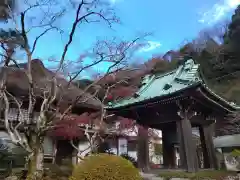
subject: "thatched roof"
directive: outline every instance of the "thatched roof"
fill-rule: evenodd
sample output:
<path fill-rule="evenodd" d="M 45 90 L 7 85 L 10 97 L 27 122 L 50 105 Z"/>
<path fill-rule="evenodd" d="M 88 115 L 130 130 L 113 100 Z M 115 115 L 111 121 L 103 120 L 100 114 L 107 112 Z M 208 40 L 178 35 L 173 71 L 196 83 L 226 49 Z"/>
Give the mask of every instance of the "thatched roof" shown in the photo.
<path fill-rule="evenodd" d="M 99 109 L 101 106 L 101 102 L 96 99 L 89 94 L 84 92 L 73 84 L 71 83 L 68 87 L 68 81 L 62 77 L 56 75 L 57 79 L 57 86 L 58 84 L 57 93 L 57 99 L 64 103 L 71 104 L 71 102 L 74 102 L 79 95 L 83 95 L 82 96 L 77 104 L 77 106 L 89 108 L 94 109 Z M 11 66 L 7 67 L 7 83 L 6 81 L 7 90 L 15 96 L 21 98 L 27 98 L 29 89 L 29 82 L 25 72 L 27 66 L 26 62 L 25 64 L 20 64 L 19 67 Z M 39 96 L 39 97 L 43 95 L 44 90 L 50 89 L 52 82 L 51 84 L 52 77 L 56 74 L 44 67 L 43 63 L 40 60 L 36 59 L 32 61 L 32 74 L 34 85 L 34 91 L 35 95 Z"/>

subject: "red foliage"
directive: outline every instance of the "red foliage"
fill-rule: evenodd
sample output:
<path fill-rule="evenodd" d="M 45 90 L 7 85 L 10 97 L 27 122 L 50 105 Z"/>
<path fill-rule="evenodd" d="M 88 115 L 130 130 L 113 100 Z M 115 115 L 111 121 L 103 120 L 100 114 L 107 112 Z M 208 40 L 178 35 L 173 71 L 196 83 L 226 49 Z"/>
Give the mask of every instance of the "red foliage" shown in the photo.
<path fill-rule="evenodd" d="M 127 130 L 125 129 L 131 130 L 131 129 L 135 131 L 136 129 L 134 128 L 137 128 L 141 135 L 147 135 L 147 133 L 149 137 L 154 137 L 152 138 L 157 137 L 155 138 L 159 137 L 159 135 L 156 131 L 155 129 L 148 128 L 135 123 L 135 120 L 130 119 L 122 117 L 118 117 L 117 120 L 119 123 L 119 127 L 118 127 L 120 131 L 123 130 Z"/>
<path fill-rule="evenodd" d="M 154 129 L 151 129 L 140 125 L 135 123 L 135 120 L 130 119 L 122 117 L 118 117 L 117 120 L 119 123 L 119 130 L 123 130 L 128 129 L 130 130 L 134 128 L 135 131 L 135 127 L 139 130 L 137 131 L 141 131 L 140 134 L 145 133 L 143 134 L 148 134 L 148 136 L 155 137 L 159 136 L 158 135 Z"/>
<path fill-rule="evenodd" d="M 149 128 L 139 125 L 138 126 L 138 134 L 142 136 L 146 136 L 145 137 L 149 136 Z"/>
<path fill-rule="evenodd" d="M 122 117 L 118 117 L 118 121 L 120 124 L 119 123 L 119 128 L 120 130 L 129 129 L 133 128 L 135 125 L 135 124 L 134 120 Z"/>
<path fill-rule="evenodd" d="M 112 101 L 113 100 L 113 96 L 110 94 L 107 95 L 107 100 Z"/>
<path fill-rule="evenodd" d="M 72 115 L 67 115 L 61 120 L 56 121 L 56 122 L 52 131 L 50 132 L 52 136 L 56 137 L 60 137 L 66 139 L 73 139 L 81 137 L 84 135 L 84 131 L 78 126 L 82 126 L 87 124 L 91 124 L 96 114 L 94 114 L 84 113 L 80 115 L 76 115 L 70 114 Z"/>
<path fill-rule="evenodd" d="M 105 77 L 104 77 L 103 81 L 105 82 L 103 83 L 112 84 L 115 82 L 116 82 L 116 73 L 112 73 L 114 74 L 110 74 Z"/>

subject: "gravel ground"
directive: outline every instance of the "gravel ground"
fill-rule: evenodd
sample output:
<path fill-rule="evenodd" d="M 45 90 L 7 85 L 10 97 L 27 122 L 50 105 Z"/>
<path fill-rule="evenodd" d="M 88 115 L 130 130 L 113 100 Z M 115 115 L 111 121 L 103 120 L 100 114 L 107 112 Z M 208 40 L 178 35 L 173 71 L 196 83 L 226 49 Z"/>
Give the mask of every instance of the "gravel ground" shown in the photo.
<path fill-rule="evenodd" d="M 157 175 L 151 174 L 140 173 L 141 175 L 144 179 L 145 180 L 164 180 L 164 178 L 158 177 L 155 176 Z M 189 179 L 177 178 L 173 178 L 170 180 L 187 180 Z M 240 174 L 238 174 L 239 178 L 239 180 L 240 180 Z M 231 180 L 231 179 L 232 178 L 228 179 Z"/>

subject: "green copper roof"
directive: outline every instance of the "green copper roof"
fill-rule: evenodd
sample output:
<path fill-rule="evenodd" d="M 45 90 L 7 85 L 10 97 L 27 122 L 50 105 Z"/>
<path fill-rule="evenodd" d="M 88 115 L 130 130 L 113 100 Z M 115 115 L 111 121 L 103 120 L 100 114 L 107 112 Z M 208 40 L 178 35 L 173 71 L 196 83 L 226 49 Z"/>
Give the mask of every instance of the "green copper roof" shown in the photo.
<path fill-rule="evenodd" d="M 164 74 L 159 74 L 149 75 L 145 76 L 142 82 L 142 86 L 136 94 L 136 95 L 137 96 L 126 99 L 124 99 L 114 103 L 110 103 L 109 106 L 113 108 L 114 107 L 119 107 L 143 101 L 149 99 L 161 96 L 170 94 L 174 92 L 179 91 L 197 83 L 198 83 L 202 80 L 199 78 L 198 69 L 199 65 L 194 63 L 195 62 L 191 59 L 187 61 L 186 60 L 185 64 L 179 66 L 179 68 L 171 72 Z"/>
<path fill-rule="evenodd" d="M 201 83 L 204 88 L 211 94 L 213 95 L 221 101 L 233 107 L 237 109 L 238 107 L 222 98 L 209 89 L 204 83 L 200 77 L 198 69 L 199 69 L 199 64 L 195 64 L 193 60 L 189 59 L 182 65 L 181 65 L 175 70 L 171 72 L 164 74 L 160 74 L 148 75 L 143 78 L 141 88 L 136 92 L 135 96 L 117 101 L 118 102 L 109 103 L 108 107 L 109 109 L 114 108 L 118 108 L 123 107 L 127 105 L 133 104 L 158 97 L 166 96 L 176 92 L 181 91 L 191 86 L 193 86 Z"/>

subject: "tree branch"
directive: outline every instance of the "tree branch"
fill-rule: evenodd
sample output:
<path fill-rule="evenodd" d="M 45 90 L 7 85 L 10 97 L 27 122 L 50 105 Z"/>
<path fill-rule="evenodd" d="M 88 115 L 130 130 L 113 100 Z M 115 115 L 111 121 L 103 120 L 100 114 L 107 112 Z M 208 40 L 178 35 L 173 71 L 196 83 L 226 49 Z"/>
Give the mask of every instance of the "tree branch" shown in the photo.
<path fill-rule="evenodd" d="M 33 46 L 31 53 L 32 55 L 34 53 L 38 40 L 43 36 L 49 31 L 55 29 L 59 29 L 55 27 L 51 27 L 47 29 L 38 36 L 36 38 L 34 41 Z"/>
<path fill-rule="evenodd" d="M 74 35 L 78 24 L 84 20 L 86 21 L 86 18 L 92 16 L 92 15 L 96 15 L 105 21 L 111 26 L 112 20 L 114 23 L 114 19 L 116 23 L 117 22 L 117 18 L 115 18 L 115 17 L 111 19 L 111 18 L 109 19 L 104 16 L 102 11 L 98 12 L 94 12 L 94 11 L 88 13 L 80 17 L 79 17 L 81 9 L 82 9 L 84 5 L 91 5 L 91 3 L 87 3 L 83 1 L 85 0 L 81 0 L 81 3 L 79 3 L 76 13 L 74 22 L 73 23 L 70 34 L 69 33 L 69 38 L 64 48 L 60 61 L 59 66 L 56 72 L 58 72 L 61 68 L 65 59 L 65 57 L 67 53 L 69 47 L 73 40 L 73 37 Z"/>

